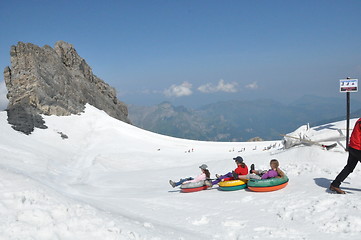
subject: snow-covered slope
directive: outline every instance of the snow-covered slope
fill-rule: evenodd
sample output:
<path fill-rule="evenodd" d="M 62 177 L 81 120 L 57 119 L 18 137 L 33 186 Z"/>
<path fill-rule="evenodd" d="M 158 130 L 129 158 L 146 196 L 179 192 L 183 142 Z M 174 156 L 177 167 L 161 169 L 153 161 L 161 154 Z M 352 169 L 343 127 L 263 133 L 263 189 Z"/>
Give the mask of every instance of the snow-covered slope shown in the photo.
<path fill-rule="evenodd" d="M 148 132 L 114 119 L 91 106 L 87 106 L 84 114 L 66 117 L 44 116 L 48 130 L 37 130 L 29 136 L 16 132 L 6 122 L 6 112 L 0 112 L 0 233 L 0 239 L 222 239 L 358 239 L 361 233 L 360 170 L 358 166 L 343 185 L 350 194 L 342 195 L 329 194 L 326 190 L 332 180 L 346 163 L 347 155 L 342 147 L 343 141 L 334 149 L 327 151 L 317 146 L 299 146 L 286 150 L 281 150 L 281 141 L 246 143 L 227 143 L 205 142 L 177 139 Z M 199 175 L 199 164 L 206 163 L 214 177 L 215 173 L 226 173 L 236 167 L 232 158 L 241 155 L 248 165 L 254 163 L 257 168 L 267 169 L 271 159 L 277 158 L 290 179 L 289 185 L 282 190 L 266 193 L 257 193 L 244 190 L 229 192 L 218 191 L 216 186 L 210 190 L 185 194 L 169 185 L 168 180 Z M 345 122 L 338 122 L 311 129 L 310 134 L 312 139 L 326 143 L 338 141 L 344 132 Z M 61 139 L 61 133 L 67 135 L 67 139 Z"/>

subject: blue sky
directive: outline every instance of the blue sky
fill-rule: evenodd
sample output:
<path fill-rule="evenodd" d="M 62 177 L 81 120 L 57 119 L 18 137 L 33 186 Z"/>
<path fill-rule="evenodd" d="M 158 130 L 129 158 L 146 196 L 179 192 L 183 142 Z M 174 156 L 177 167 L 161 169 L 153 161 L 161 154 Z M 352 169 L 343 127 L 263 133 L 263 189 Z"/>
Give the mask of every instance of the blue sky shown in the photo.
<path fill-rule="evenodd" d="M 30 1 L 2 0 L 0 19 L 1 32 L 0 39 L 0 68 L 10 65 L 9 49 L 19 41 L 32 43 L 42 46 L 46 44 L 52 46 L 60 39 L 71 43 L 92 68 L 94 73 L 117 90 L 119 99 L 128 104 L 145 105 L 157 104 L 163 101 L 169 101 L 176 105 L 194 107 L 213 102 L 232 99 L 243 100 L 268 98 L 284 102 L 291 101 L 307 94 L 328 97 L 344 98 L 343 94 L 339 93 L 339 80 L 346 77 L 361 78 L 361 1 L 357 0 L 336 1 L 332 0 L 295 1 L 291 0 L 217 1 L 212 0 L 144 1 L 50 1 L 36 0 Z M 353 93 L 351 97 L 361 100 L 360 93 Z M 5 91 L 0 83 L 0 95 Z"/>

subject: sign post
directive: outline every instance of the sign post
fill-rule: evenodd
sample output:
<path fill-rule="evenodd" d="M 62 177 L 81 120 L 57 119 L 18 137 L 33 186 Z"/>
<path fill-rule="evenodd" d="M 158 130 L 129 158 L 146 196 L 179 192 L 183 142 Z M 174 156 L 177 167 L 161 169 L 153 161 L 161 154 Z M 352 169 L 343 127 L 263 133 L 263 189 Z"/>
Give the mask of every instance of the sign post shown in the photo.
<path fill-rule="evenodd" d="M 347 120 L 346 125 L 346 146 L 345 150 L 348 151 L 349 137 L 349 131 L 350 113 L 350 92 L 357 92 L 358 90 L 358 79 L 354 79 L 348 78 L 346 79 L 341 79 L 340 82 L 340 92 L 346 92 L 346 108 L 347 106 L 346 116 Z"/>

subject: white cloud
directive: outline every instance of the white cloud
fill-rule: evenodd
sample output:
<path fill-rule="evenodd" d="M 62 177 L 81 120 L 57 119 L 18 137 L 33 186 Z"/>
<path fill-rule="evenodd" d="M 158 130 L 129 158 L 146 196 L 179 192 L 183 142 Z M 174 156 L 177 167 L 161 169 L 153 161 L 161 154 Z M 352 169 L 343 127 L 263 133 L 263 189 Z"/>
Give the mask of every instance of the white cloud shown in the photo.
<path fill-rule="evenodd" d="M 258 89 L 259 87 L 257 82 L 255 82 L 257 81 L 253 82 L 245 86 L 246 88 L 251 89 Z"/>
<path fill-rule="evenodd" d="M 226 83 L 223 79 L 220 79 L 218 83 L 219 84 L 215 86 L 211 83 L 208 83 L 200 86 L 198 89 L 200 92 L 207 93 L 222 92 L 226 92 L 233 93 L 238 91 L 237 88 L 238 84 L 235 82 L 230 83 Z"/>
<path fill-rule="evenodd" d="M 165 96 L 170 97 L 175 97 L 188 96 L 192 94 L 192 89 L 191 91 L 192 85 L 193 84 L 186 82 L 184 82 L 180 85 L 175 85 L 175 84 L 171 86 L 163 92 Z"/>
<path fill-rule="evenodd" d="M 213 92 L 214 87 L 213 86 L 211 83 L 207 83 L 207 84 L 202 85 L 198 87 L 198 89 L 200 92 L 207 93 Z"/>
<path fill-rule="evenodd" d="M 3 81 L 1 82 L 0 83 L 0 111 L 2 111 L 6 109 L 8 104 L 8 100 L 6 96 L 7 94 L 7 89 L 5 85 L 5 82 Z"/>

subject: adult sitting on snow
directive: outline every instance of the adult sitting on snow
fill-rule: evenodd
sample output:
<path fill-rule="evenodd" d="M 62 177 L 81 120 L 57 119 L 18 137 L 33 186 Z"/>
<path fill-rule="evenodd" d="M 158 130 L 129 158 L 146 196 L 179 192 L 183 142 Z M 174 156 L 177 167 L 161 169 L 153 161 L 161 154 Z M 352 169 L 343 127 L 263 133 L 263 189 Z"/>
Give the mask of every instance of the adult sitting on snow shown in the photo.
<path fill-rule="evenodd" d="M 233 159 L 237 165 L 237 167 L 235 170 L 224 175 L 220 175 L 216 174 L 217 179 L 211 182 L 209 181 L 205 181 L 205 183 L 207 186 L 211 186 L 217 184 L 222 181 L 223 181 L 227 178 L 233 178 L 234 175 L 244 175 L 248 173 L 248 169 L 247 165 L 243 162 L 243 158 L 239 156 L 235 157 L 237 158 L 233 158 Z"/>
<path fill-rule="evenodd" d="M 359 161 L 361 161 L 361 118 L 359 118 L 355 124 L 355 125 L 350 138 L 350 142 L 348 146 L 348 150 L 349 154 L 346 166 L 343 169 L 338 175 L 334 181 L 331 184 L 329 188 L 331 191 L 335 191 L 339 194 L 345 194 L 346 192 L 340 189 L 341 182 L 342 182 L 347 178 L 350 173 L 352 173 L 358 162 Z"/>
<path fill-rule="evenodd" d="M 237 179 L 243 180 L 256 179 L 265 179 L 277 177 L 281 178 L 285 176 L 284 172 L 279 168 L 279 164 L 278 160 L 274 159 L 273 158 L 270 162 L 270 165 L 271 169 L 267 170 L 255 170 L 254 168 L 254 164 L 251 165 L 251 169 L 249 174 L 245 175 L 234 175 L 234 178 Z"/>
<path fill-rule="evenodd" d="M 196 182 L 203 181 L 210 178 L 210 173 L 208 169 L 207 170 L 208 166 L 206 164 L 202 164 L 202 165 L 198 167 L 200 168 L 202 173 L 195 178 L 190 177 L 182 179 L 181 179 L 177 182 L 170 180 L 169 181 L 170 184 L 173 188 L 182 184 L 184 184 L 192 182 Z"/>

